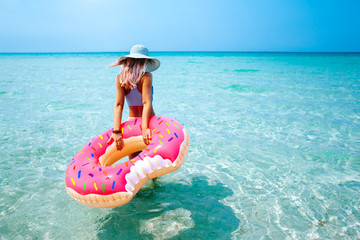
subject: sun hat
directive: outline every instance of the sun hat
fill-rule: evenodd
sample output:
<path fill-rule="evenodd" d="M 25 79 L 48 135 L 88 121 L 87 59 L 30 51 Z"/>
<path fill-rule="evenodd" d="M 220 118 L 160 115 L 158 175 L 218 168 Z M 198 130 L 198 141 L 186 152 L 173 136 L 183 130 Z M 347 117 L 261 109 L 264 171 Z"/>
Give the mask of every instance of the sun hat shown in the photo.
<path fill-rule="evenodd" d="M 143 45 L 138 44 L 133 46 L 130 51 L 130 53 L 131 54 L 120 57 L 117 61 L 113 63 L 109 66 L 107 67 L 112 67 L 120 65 L 120 62 L 128 58 L 141 59 L 149 59 L 152 61 L 148 61 L 147 66 L 145 71 L 147 72 L 151 72 L 154 71 L 159 68 L 160 64 L 160 62 L 158 59 L 151 57 L 148 56 L 148 49 Z"/>

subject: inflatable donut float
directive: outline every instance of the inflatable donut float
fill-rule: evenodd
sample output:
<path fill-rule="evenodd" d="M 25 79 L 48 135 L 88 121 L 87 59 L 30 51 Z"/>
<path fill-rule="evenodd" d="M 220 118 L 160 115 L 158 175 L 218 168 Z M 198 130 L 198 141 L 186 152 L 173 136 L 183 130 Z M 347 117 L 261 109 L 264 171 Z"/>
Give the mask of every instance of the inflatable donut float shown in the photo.
<path fill-rule="evenodd" d="M 99 208 L 110 208 L 120 206 L 128 203 L 145 183 L 149 180 L 177 170 L 183 163 L 187 155 L 189 146 L 189 137 L 187 131 L 180 123 L 173 119 L 161 116 L 155 116 L 150 118 L 149 123 L 149 127 L 152 133 L 152 140 L 149 145 L 145 145 L 142 138 L 142 133 L 141 118 L 135 118 L 121 124 L 121 129 L 124 141 L 124 147 L 121 151 L 117 151 L 114 144 L 107 143 L 112 133 L 113 128 L 106 131 L 93 139 L 81 149 L 78 152 L 71 160 L 66 171 L 65 180 L 67 191 L 70 196 L 80 203 L 87 206 Z M 142 151 L 136 158 L 118 164 L 114 164 L 120 159 L 136 151 Z"/>

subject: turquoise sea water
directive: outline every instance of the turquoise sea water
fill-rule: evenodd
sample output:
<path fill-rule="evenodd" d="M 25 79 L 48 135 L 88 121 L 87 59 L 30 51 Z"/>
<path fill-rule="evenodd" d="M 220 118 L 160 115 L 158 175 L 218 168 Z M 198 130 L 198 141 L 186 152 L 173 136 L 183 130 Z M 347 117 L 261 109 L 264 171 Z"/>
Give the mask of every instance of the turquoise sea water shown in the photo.
<path fill-rule="evenodd" d="M 126 205 L 112 209 L 94 209 L 80 205 L 67 195 L 64 182 L 65 171 L 73 155 L 92 138 L 112 126 L 115 91 L 115 76 L 119 68 L 105 69 L 122 53 L 20 54 L 0 54 L 0 213 L 0 239 L 360 239 L 360 54 L 254 53 L 219 53 L 153 53 L 161 62 L 161 67 L 154 74 L 154 109 L 157 114 L 175 118 L 187 128 L 190 136 L 190 150 L 184 165 L 177 171 L 161 177 L 154 183 L 148 184 Z"/>

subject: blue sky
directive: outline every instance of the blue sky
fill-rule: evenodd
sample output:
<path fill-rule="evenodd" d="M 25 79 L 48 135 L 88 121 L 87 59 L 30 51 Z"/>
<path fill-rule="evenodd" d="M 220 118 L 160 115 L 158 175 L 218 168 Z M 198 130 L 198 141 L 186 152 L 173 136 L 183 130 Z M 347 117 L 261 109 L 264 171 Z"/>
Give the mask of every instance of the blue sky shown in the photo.
<path fill-rule="evenodd" d="M 245 0 L 184 0 L 180 1 L 168 0 L 141 0 L 135 1 L 107 0 L 0 0 L 0 52 L 59 52 L 128 51 L 132 45 L 139 43 L 145 44 L 153 51 L 300 51 L 353 52 L 360 51 L 360 0 Z"/>

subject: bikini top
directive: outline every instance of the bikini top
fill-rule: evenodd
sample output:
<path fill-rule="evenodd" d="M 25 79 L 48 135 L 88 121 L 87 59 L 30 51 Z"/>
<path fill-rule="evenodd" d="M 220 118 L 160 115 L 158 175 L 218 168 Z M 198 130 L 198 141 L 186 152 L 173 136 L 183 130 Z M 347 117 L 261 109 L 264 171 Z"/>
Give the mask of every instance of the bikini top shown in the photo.
<path fill-rule="evenodd" d="M 132 89 L 131 90 L 125 97 L 128 104 L 128 106 L 143 106 L 142 98 L 142 94 L 136 87 Z M 152 86 L 151 103 L 153 100 L 153 88 Z"/>

